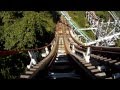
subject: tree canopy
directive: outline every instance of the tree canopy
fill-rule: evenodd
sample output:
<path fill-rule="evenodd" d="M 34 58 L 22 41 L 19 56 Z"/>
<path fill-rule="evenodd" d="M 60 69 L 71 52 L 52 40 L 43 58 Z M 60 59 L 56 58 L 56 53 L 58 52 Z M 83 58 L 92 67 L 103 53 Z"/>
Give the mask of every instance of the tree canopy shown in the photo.
<path fill-rule="evenodd" d="M 6 50 L 17 49 L 21 49 L 30 48 L 39 47 L 43 45 L 43 44 L 47 42 L 47 43 L 52 40 L 52 36 L 54 36 L 54 32 L 56 20 L 56 17 L 52 17 L 56 15 L 55 12 L 49 11 L 1 11 L 0 14 L 0 39 L 2 42 L 0 43 L 1 45 L 1 49 L 4 48 Z"/>
<path fill-rule="evenodd" d="M 45 45 L 46 43 L 50 43 L 51 41 L 54 37 L 55 25 L 59 18 L 59 14 L 55 11 L 0 11 L 0 50 L 15 50 L 19 49 L 21 50 L 25 49 L 38 48 Z M 23 73 L 27 65 L 29 64 L 30 60 L 30 59 L 27 52 L 23 52 L 21 53 L 17 53 L 13 55 L 4 56 L 0 56 L 0 79 L 13 79 L 18 78 L 21 73 Z M 38 58 L 40 59 L 40 55 Z M 42 52 L 37 52 L 40 53 Z"/>

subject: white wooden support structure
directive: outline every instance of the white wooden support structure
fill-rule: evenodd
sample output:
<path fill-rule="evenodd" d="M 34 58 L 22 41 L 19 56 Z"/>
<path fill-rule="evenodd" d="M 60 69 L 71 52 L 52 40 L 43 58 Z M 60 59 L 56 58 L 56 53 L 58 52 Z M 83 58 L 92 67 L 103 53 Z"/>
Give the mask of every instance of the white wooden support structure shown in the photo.
<path fill-rule="evenodd" d="M 97 69 L 100 71 L 105 71 L 106 70 L 105 66 L 97 66 Z"/>
<path fill-rule="evenodd" d="M 66 11 L 61 11 L 61 13 L 65 18 L 68 22 L 71 27 L 74 28 L 74 29 L 70 31 L 70 34 L 73 30 L 74 31 L 73 34 L 71 34 L 75 39 L 79 41 L 79 37 L 77 37 L 77 35 L 81 35 L 81 37 L 86 41 L 82 43 L 87 46 L 91 45 L 102 46 L 111 46 L 115 45 L 115 41 L 120 38 L 120 21 L 117 17 L 115 13 L 112 11 L 108 11 L 113 17 L 114 18 L 115 16 L 115 19 L 112 23 L 109 18 L 108 22 L 103 21 L 103 18 L 101 22 L 100 19 L 98 16 L 97 17 L 94 11 L 86 11 L 86 17 L 89 23 L 90 23 L 90 27 L 88 28 L 79 28 L 69 15 Z M 93 40 L 86 35 L 83 30 L 92 30 L 92 31 L 97 38 L 95 39 L 97 40 Z"/>
<path fill-rule="evenodd" d="M 52 43 L 51 47 L 51 51 L 54 45 Z"/>
<path fill-rule="evenodd" d="M 47 47 L 45 47 L 45 53 L 40 54 L 42 55 L 40 56 L 45 57 L 49 54 L 49 51 Z"/>
<path fill-rule="evenodd" d="M 29 65 L 27 65 L 27 69 L 30 69 L 33 65 L 37 64 L 37 58 L 35 53 L 33 52 L 35 51 L 28 51 L 28 53 L 30 57 L 31 60 Z"/>
<path fill-rule="evenodd" d="M 91 49 L 90 47 L 87 47 L 87 52 L 85 53 L 83 53 L 84 58 L 87 63 L 90 63 L 90 59 Z"/>
<path fill-rule="evenodd" d="M 75 53 L 75 47 L 72 43 L 72 52 Z"/>

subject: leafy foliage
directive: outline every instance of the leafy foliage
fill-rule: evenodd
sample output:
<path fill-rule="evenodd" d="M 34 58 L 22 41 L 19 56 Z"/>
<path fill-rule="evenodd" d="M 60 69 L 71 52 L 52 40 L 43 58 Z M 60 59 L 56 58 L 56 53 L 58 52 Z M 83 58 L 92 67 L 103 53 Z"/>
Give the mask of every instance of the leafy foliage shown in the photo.
<path fill-rule="evenodd" d="M 37 12 L 33 11 L 2 11 L 1 13 L 0 11 L 0 16 L 2 20 L 1 19 L 1 23 L 5 23 L 0 27 L 2 28 L 0 34 L 2 33 L 4 35 L 0 38 L 5 38 L 3 39 L 5 43 L 4 44 L 4 49 L 8 50 L 15 49 L 21 49 L 30 48 L 39 47 L 43 45 L 48 41 L 51 41 L 53 37 L 51 39 L 50 37 L 52 36 L 49 36 L 54 34 L 55 22 L 56 17 L 55 19 L 53 16 L 55 16 L 55 13 L 48 11 L 41 11 Z M 49 37 L 46 37 L 47 36 Z"/>
<path fill-rule="evenodd" d="M 105 22 L 109 20 L 110 16 L 111 15 L 107 12 L 109 11 L 96 11 L 96 15 L 101 18 L 104 19 Z"/>
<path fill-rule="evenodd" d="M 0 79 L 14 79 L 19 77 L 21 73 L 23 73 L 27 64 L 29 64 L 29 55 L 28 57 L 27 53 L 23 53 L 25 54 L 18 54 L 12 55 L 1 57 L 0 58 L 0 64 L 1 62 L 0 69 Z"/>
<path fill-rule="evenodd" d="M 120 47 L 120 39 L 117 39 L 119 40 L 115 40 L 117 41 L 115 42 L 117 47 Z"/>
<path fill-rule="evenodd" d="M 34 48 L 38 48 L 46 44 L 46 43 L 50 43 L 54 36 L 54 32 L 55 26 L 56 23 L 59 18 L 59 14 L 57 12 L 49 11 L 0 11 L 0 50 L 16 50 L 21 49 L 19 50 Z M 22 54 L 11 55 L 6 57 L 0 57 L 0 64 L 1 62 L 0 69 L 0 77 L 6 79 L 12 79 L 17 78 L 20 74 L 25 68 L 28 63 L 28 61 L 29 59 L 25 57 L 28 57 L 27 53 L 25 54 L 22 53 Z"/>
<path fill-rule="evenodd" d="M 78 26 L 79 27 L 89 27 L 89 25 L 86 18 L 85 17 L 85 11 L 70 11 L 68 12 L 71 17 L 75 22 Z M 93 33 L 91 32 L 93 31 L 84 31 L 84 30 L 82 31 L 92 39 L 95 40 L 95 37 Z"/>
<path fill-rule="evenodd" d="M 86 27 L 87 23 L 88 24 L 86 19 L 85 16 L 85 11 L 68 11 L 68 12 L 71 17 L 76 23 L 79 27 Z"/>
<path fill-rule="evenodd" d="M 120 11 L 114 11 L 119 18 L 120 16 Z"/>

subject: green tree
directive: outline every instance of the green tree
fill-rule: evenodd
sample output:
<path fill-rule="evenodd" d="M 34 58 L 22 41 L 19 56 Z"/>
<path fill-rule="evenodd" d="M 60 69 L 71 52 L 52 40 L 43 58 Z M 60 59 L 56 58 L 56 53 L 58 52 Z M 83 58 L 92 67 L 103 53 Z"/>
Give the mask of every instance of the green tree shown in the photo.
<path fill-rule="evenodd" d="M 51 41 L 53 37 L 51 35 L 55 36 L 54 35 L 55 24 L 57 22 L 53 20 L 57 18 L 52 16 L 55 16 L 55 13 L 48 11 L 42 11 L 38 12 L 32 11 L 24 11 L 22 12 L 18 11 L 20 12 L 13 11 L 9 11 L 7 12 L 3 12 L 2 15 L 3 18 L 2 21 L 4 24 L 3 28 L 4 32 L 4 33 L 3 37 L 4 35 L 5 45 L 4 43 L 5 49 L 9 50 L 14 49 L 21 49 L 30 48 L 39 47 L 43 45 L 44 45 L 44 43 Z M 18 16 L 19 15 L 21 16 Z M 51 40 L 48 40 L 49 39 Z"/>
<path fill-rule="evenodd" d="M 59 17 L 57 12 L 47 11 L 1 11 L 0 14 L 0 50 L 13 50 L 18 49 L 23 50 L 21 49 L 35 48 L 40 47 L 45 45 L 45 43 L 50 43 L 54 36 L 55 25 Z M 0 80 L 1 78 L 8 79 L 14 79 L 18 77 L 24 70 L 26 66 L 29 62 L 29 57 L 27 53 L 28 52 L 22 52 L 24 53 L 19 53 L 15 55 L 5 56 L 4 57 L 0 56 L 0 64 L 1 62 L 0 71 Z"/>

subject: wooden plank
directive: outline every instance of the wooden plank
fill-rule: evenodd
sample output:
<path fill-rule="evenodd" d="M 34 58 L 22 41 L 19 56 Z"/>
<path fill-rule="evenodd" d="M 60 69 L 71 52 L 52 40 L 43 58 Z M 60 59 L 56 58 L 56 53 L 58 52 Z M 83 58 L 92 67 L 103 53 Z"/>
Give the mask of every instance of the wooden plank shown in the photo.
<path fill-rule="evenodd" d="M 80 62 L 85 65 L 86 64 L 88 64 L 86 61 L 82 60 Z"/>
<path fill-rule="evenodd" d="M 31 71 L 26 71 L 25 74 L 33 74 L 33 72 Z"/>
<path fill-rule="evenodd" d="M 118 61 L 116 60 L 113 60 L 109 61 L 109 63 L 116 63 Z"/>
<path fill-rule="evenodd" d="M 90 63 L 88 63 L 83 66 L 92 66 L 92 64 Z"/>
<path fill-rule="evenodd" d="M 86 67 L 89 69 L 95 69 L 95 66 L 88 66 L 90 67 Z"/>
<path fill-rule="evenodd" d="M 108 78 L 104 78 L 107 79 L 112 79 L 112 77 L 106 77 Z"/>
<path fill-rule="evenodd" d="M 35 68 L 31 68 L 30 71 L 36 71 L 36 69 Z"/>
<path fill-rule="evenodd" d="M 100 72 L 98 69 L 92 69 L 91 72 L 93 73 Z"/>
<path fill-rule="evenodd" d="M 120 62 L 116 62 L 115 65 L 120 65 Z"/>
<path fill-rule="evenodd" d="M 20 78 L 28 79 L 30 76 L 31 75 L 21 75 Z"/>
<path fill-rule="evenodd" d="M 102 73 L 96 73 L 95 76 L 101 76 L 99 77 L 106 76 L 105 72 L 100 72 Z"/>
<path fill-rule="evenodd" d="M 101 57 L 100 60 L 106 60 L 108 58 L 106 57 Z"/>
<path fill-rule="evenodd" d="M 36 69 L 39 68 L 39 65 L 35 65 L 35 66 L 32 67 Z"/>
<path fill-rule="evenodd" d="M 106 61 L 111 61 L 112 59 L 111 58 L 109 59 L 103 60 Z"/>

